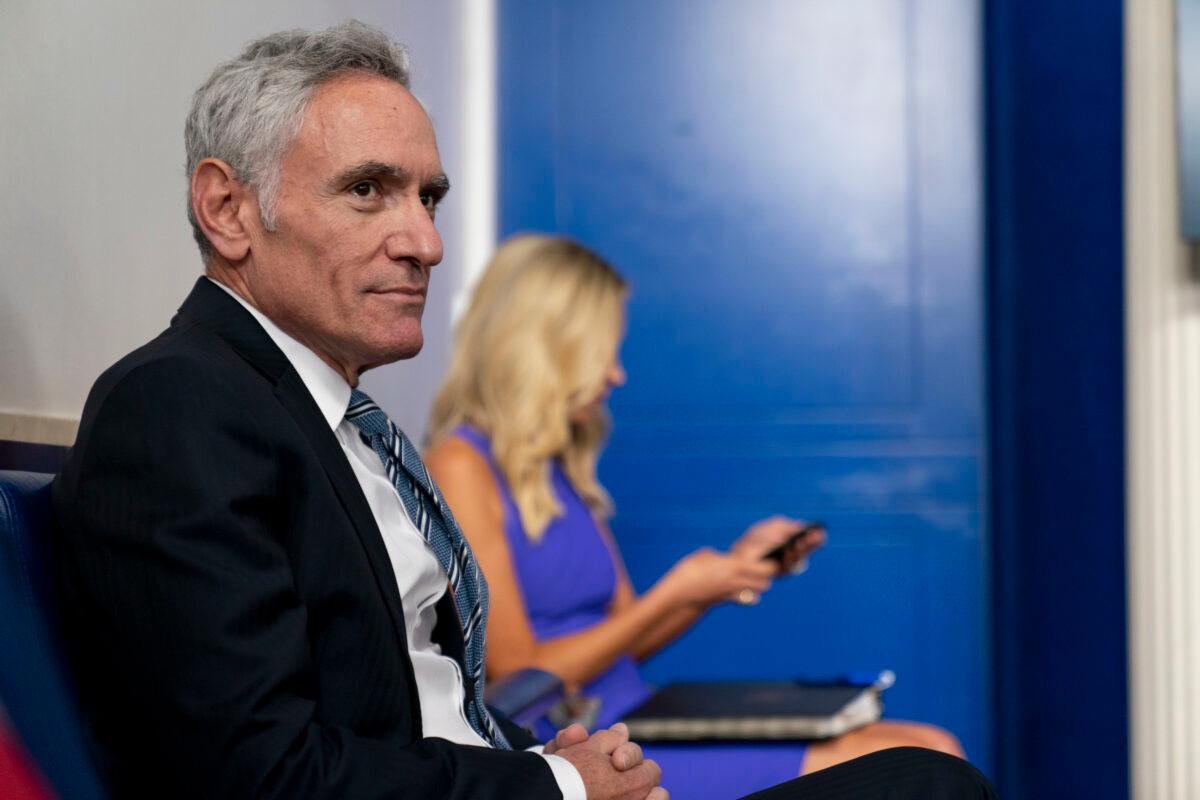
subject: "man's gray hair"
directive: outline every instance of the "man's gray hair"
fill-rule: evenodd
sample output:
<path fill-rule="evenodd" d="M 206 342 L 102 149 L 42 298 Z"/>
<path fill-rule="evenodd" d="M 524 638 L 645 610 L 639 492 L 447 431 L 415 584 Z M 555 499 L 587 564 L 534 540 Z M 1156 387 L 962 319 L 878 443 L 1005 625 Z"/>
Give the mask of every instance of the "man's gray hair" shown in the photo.
<path fill-rule="evenodd" d="M 291 30 L 272 34 L 250 43 L 238 57 L 220 65 L 195 93 L 185 127 L 186 168 L 189 181 L 200 161 L 212 157 L 228 163 L 239 180 L 256 191 L 262 220 L 268 231 L 275 228 L 275 202 L 280 176 L 280 162 L 300 130 L 308 100 L 316 87 L 352 70 L 376 74 L 409 88 L 409 61 L 407 49 L 378 29 L 354 20 L 320 31 Z M 206 262 L 215 251 L 195 218 L 189 193 L 187 212 L 194 236 Z"/>

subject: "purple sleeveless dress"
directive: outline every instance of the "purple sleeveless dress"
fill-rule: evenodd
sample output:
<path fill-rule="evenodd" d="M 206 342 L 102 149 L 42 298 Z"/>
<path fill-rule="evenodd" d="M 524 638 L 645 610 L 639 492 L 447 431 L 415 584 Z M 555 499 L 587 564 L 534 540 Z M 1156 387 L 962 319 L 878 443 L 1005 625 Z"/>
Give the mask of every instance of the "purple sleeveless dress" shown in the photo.
<path fill-rule="evenodd" d="M 556 460 L 551 467 L 552 487 L 565 512 L 550 523 L 539 544 L 529 541 L 505 478 L 492 457 L 489 441 L 480 431 L 462 425 L 455 433 L 487 459 L 499 487 L 504 513 L 504 528 L 516 575 L 535 637 L 544 640 L 579 631 L 603 621 L 616 588 L 616 572 L 613 556 L 590 511 Z M 731 800 L 797 776 L 806 747 L 801 742 L 734 744 L 644 744 L 646 756 L 658 762 L 664 771 L 663 783 L 674 796 L 688 800 Z M 609 727 L 649 697 L 654 690 L 641 678 L 634 660 L 626 654 L 582 689 L 582 695 L 601 700 L 596 727 Z M 553 727 L 544 719 L 535 734 L 546 740 L 554 735 Z"/>

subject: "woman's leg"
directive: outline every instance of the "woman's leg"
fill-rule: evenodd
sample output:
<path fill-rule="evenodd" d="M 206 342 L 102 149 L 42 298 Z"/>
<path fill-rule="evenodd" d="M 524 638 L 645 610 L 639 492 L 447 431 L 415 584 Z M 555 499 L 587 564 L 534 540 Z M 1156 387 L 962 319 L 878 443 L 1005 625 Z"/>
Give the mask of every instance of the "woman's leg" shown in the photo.
<path fill-rule="evenodd" d="M 797 778 L 769 789 L 746 796 L 741 800 L 997 800 L 995 790 L 977 769 L 961 758 L 923 748 L 904 747 L 885 750 L 833 766 L 816 773 Z"/>
<path fill-rule="evenodd" d="M 810 744 L 801 766 L 800 774 L 806 775 L 855 758 L 889 748 L 900 747 L 919 747 L 937 751 L 961 758 L 965 757 L 961 744 L 951 733 L 935 726 L 926 724 L 900 721 L 878 721 L 835 738 Z"/>

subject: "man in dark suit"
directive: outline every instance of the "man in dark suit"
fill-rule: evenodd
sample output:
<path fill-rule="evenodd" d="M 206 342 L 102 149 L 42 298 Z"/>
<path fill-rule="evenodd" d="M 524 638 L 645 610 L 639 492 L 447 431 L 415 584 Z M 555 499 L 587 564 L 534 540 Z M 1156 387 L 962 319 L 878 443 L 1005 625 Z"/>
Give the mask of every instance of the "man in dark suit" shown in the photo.
<path fill-rule="evenodd" d="M 405 52 L 377 30 L 350 23 L 317 33 L 289 32 L 256 41 L 197 90 L 187 127 L 190 215 L 207 269 L 165 332 L 106 371 L 90 393 L 76 443 L 54 488 L 62 579 L 62 606 L 80 689 L 109 781 L 119 797 L 420 798 L 607 798 L 664 800 L 657 770 L 619 726 L 592 734 L 572 727 L 537 753 L 528 734 L 482 707 L 482 632 L 486 627 L 487 593 L 462 536 L 407 440 L 356 387 L 364 370 L 415 355 L 422 345 L 421 317 L 431 268 L 443 257 L 433 219 L 447 186 L 429 119 L 409 92 Z M 782 797 L 865 797 L 863 779 L 912 782 L 915 796 L 989 796 L 970 768 L 914 750 L 778 790 Z"/>
<path fill-rule="evenodd" d="M 562 748 L 559 762 L 520 749 L 537 743 L 504 719 L 479 720 L 475 681 L 463 679 L 464 640 L 444 573 L 404 516 L 383 464 L 342 417 L 362 371 L 416 354 L 422 345 L 421 318 L 430 269 L 442 259 L 442 245 L 432 219 L 447 186 L 429 119 L 408 90 L 405 52 L 377 31 L 350 23 L 318 34 L 285 33 L 251 44 L 241 58 L 220 67 L 197 93 L 187 127 L 192 217 L 207 268 L 166 332 L 104 373 L 90 394 L 76 445 L 56 486 L 65 603 L 80 686 L 118 795 L 168 797 L 560 797 L 559 778 L 641 799 L 657 782 L 657 770 L 617 733 Z"/>

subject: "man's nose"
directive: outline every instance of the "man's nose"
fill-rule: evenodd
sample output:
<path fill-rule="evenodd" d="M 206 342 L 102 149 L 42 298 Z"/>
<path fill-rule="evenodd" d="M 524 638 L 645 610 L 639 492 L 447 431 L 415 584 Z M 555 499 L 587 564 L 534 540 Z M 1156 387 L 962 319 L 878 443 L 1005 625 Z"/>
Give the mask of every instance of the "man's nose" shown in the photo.
<path fill-rule="evenodd" d="M 386 253 L 393 260 L 411 260 L 429 268 L 439 263 L 443 257 L 443 245 L 441 237 L 427 209 L 418 199 L 410 203 L 405 203 L 393 212 L 391 220 L 392 229 L 386 241 Z"/>

